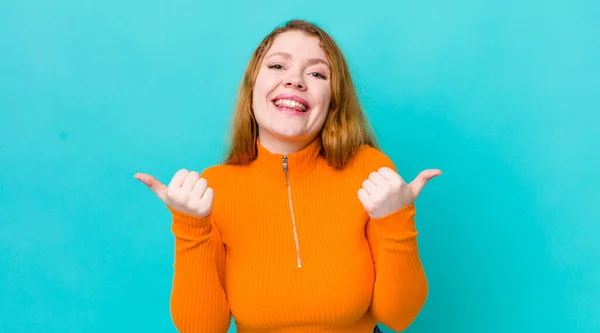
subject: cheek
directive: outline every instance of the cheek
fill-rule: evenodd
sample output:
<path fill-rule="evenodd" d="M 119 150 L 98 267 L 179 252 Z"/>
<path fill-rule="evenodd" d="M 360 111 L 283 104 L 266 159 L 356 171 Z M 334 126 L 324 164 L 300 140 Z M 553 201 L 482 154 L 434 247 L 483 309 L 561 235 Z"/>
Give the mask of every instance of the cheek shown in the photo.
<path fill-rule="evenodd" d="M 322 125 L 325 121 L 328 115 L 331 103 L 331 97 L 327 94 L 324 95 L 320 97 L 320 106 L 319 111 L 315 118 L 316 118 L 317 122 L 318 123 Z"/>
<path fill-rule="evenodd" d="M 323 104 L 328 106 L 330 103 L 332 92 L 331 88 L 331 84 L 327 82 L 322 82 L 322 84 L 319 88 L 319 92 L 320 98 Z"/>
<path fill-rule="evenodd" d="M 260 97 L 262 90 L 262 84 L 258 77 L 257 79 L 252 90 L 253 105 L 255 104 Z"/>
<path fill-rule="evenodd" d="M 264 126 L 267 121 L 268 117 L 268 102 L 269 102 L 267 97 L 270 92 L 269 86 L 264 77 L 262 77 L 259 75 L 255 83 L 252 94 L 252 109 L 255 117 L 260 126 Z"/>
<path fill-rule="evenodd" d="M 255 87 L 258 87 L 262 90 L 269 90 L 273 88 L 274 84 L 277 80 L 277 76 L 272 73 L 262 71 L 258 73 L 255 83 Z"/>
<path fill-rule="evenodd" d="M 319 115 L 321 126 L 325 123 L 327 116 L 328 115 L 331 103 L 331 96 L 329 91 L 327 91 L 324 95 L 322 99 L 322 110 Z"/>
<path fill-rule="evenodd" d="M 272 91 L 275 87 L 272 81 L 265 77 L 258 77 L 255 84 L 253 91 L 253 106 L 259 105 L 263 105 L 268 98 L 267 98 Z"/>
<path fill-rule="evenodd" d="M 330 107 L 331 103 L 331 91 L 328 87 L 326 90 L 325 88 L 321 97 L 321 103 L 324 113 L 327 113 Z"/>

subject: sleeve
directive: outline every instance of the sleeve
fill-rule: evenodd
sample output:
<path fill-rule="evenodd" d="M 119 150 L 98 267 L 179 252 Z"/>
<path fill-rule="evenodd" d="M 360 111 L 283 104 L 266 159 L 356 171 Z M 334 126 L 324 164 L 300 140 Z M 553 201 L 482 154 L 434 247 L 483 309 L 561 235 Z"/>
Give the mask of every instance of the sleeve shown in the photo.
<path fill-rule="evenodd" d="M 186 333 L 227 333 L 230 324 L 231 315 L 224 287 L 226 249 L 221 239 L 221 235 L 214 222 L 214 213 L 204 218 L 193 216 L 168 207 L 172 214 L 172 231 L 175 237 L 175 254 L 173 283 L 170 306 L 172 319 L 179 332 Z"/>
<path fill-rule="evenodd" d="M 366 235 L 371 247 L 375 268 L 376 276 L 372 301 L 370 309 L 375 318 L 389 328 L 398 332 L 405 330 L 415 319 L 425 303 L 428 292 L 428 284 L 421 261 L 419 257 L 416 237 L 418 233 L 415 227 L 415 219 L 416 211 L 413 202 L 397 211 L 378 219 L 369 219 L 366 226 Z M 388 167 L 396 171 L 395 167 L 391 160 L 382 153 L 371 148 L 373 152 L 365 158 L 365 171 L 367 175 L 381 167 Z"/>

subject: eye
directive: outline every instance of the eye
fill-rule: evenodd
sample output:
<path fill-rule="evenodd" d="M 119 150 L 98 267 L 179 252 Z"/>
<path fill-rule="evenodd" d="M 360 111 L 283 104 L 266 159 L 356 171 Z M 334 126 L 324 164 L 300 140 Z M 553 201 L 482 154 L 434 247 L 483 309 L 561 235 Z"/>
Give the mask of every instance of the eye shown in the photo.
<path fill-rule="evenodd" d="M 327 79 L 325 78 L 327 77 L 319 72 L 314 72 L 310 73 L 311 76 L 323 79 Z"/>
<path fill-rule="evenodd" d="M 269 65 L 268 68 L 270 69 L 274 69 L 279 70 L 283 69 L 283 66 L 279 64 L 272 64 L 274 65 Z"/>

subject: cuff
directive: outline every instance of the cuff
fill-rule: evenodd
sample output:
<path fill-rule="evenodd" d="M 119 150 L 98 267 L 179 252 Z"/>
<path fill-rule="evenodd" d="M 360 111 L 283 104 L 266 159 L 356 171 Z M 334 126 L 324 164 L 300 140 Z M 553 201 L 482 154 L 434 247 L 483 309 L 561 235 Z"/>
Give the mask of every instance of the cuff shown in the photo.
<path fill-rule="evenodd" d="M 372 221 L 375 225 L 381 236 L 390 236 L 397 239 L 404 238 L 415 237 L 417 233 L 414 216 L 416 215 L 416 210 L 413 202 L 398 210 L 380 218 L 372 219 Z"/>
<path fill-rule="evenodd" d="M 211 215 L 204 217 L 199 217 L 179 211 L 169 206 L 166 207 L 172 212 L 172 231 L 174 235 L 182 237 L 201 237 L 209 235 L 211 231 L 212 223 Z"/>

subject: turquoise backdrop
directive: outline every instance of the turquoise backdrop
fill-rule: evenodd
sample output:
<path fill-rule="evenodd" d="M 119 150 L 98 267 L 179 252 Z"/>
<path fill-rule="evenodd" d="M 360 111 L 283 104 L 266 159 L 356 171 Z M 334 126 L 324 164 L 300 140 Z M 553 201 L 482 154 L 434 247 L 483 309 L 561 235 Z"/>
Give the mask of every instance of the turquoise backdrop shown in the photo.
<path fill-rule="evenodd" d="M 168 312 L 174 251 L 169 212 L 151 192 L 133 178 L 134 172 L 149 172 L 165 182 L 180 168 L 200 170 L 221 160 L 237 87 L 254 46 L 273 28 L 291 18 L 303 18 L 322 25 L 337 40 L 347 57 L 362 101 L 386 153 L 395 161 L 401 175 L 411 181 L 423 168 L 439 168 L 445 173 L 427 185 L 417 203 L 420 251 L 430 284 L 430 298 L 408 332 L 412 333 L 600 332 L 600 175 L 600 4 L 596 1 L 339 1 L 175 1 L 1 0 L 0 5 L 0 332 L 175 332 Z"/>

